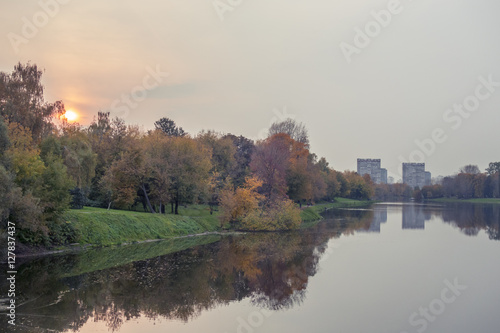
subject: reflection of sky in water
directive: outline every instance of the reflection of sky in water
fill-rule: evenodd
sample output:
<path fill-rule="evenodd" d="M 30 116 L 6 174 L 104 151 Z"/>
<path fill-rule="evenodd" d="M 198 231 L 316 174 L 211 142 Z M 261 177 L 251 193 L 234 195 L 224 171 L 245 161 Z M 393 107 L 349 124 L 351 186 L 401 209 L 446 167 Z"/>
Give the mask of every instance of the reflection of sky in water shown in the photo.
<path fill-rule="evenodd" d="M 27 307 L 21 312 L 31 314 L 28 324 L 36 323 L 42 327 L 51 328 L 57 316 L 79 316 L 75 302 L 80 302 L 90 316 L 80 324 L 68 317 L 65 325 L 82 325 L 80 332 L 107 332 L 114 323 L 119 332 L 364 332 L 417 332 L 417 328 L 409 324 L 410 315 L 440 298 L 447 281 L 457 280 L 468 288 L 427 326 L 426 332 L 498 332 L 500 319 L 496 314 L 500 301 L 498 256 L 500 252 L 500 242 L 489 239 L 498 238 L 500 206 L 460 206 L 432 207 L 411 205 L 376 205 L 370 210 L 341 210 L 326 214 L 327 219 L 314 228 L 294 234 L 262 234 L 231 238 L 181 252 L 82 275 L 52 280 L 48 278 L 44 289 L 33 281 L 19 284 L 32 298 L 41 297 L 46 304 L 60 297 L 60 304 L 43 307 L 43 303 Z M 35 260 L 29 269 L 34 277 L 43 270 L 56 271 L 55 267 L 81 267 L 85 261 L 73 261 L 63 256 L 58 260 L 42 262 L 38 268 Z M 177 314 L 186 312 L 186 322 Z M 43 299 L 43 295 L 51 293 L 51 298 Z M 31 284 L 40 290 L 29 290 Z M 69 308 L 75 311 L 62 312 Z"/>

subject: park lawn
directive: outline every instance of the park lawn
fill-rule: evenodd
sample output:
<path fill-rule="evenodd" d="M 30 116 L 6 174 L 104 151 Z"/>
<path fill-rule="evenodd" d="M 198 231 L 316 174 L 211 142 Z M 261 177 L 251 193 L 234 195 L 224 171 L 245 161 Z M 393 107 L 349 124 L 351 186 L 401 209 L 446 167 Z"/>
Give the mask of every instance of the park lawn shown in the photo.
<path fill-rule="evenodd" d="M 216 215 L 210 215 L 206 206 L 200 205 L 194 208 L 180 209 L 180 214 L 189 214 L 193 216 L 165 214 L 155 214 L 139 212 L 86 207 L 78 210 L 70 210 L 65 213 L 63 218 L 66 223 L 70 224 L 75 233 L 75 241 L 80 244 L 105 245 L 112 245 L 156 239 L 162 239 L 214 231 L 218 230 L 219 222 Z"/>
<path fill-rule="evenodd" d="M 63 217 L 65 223 L 69 224 L 74 233 L 74 241 L 81 245 L 92 244 L 90 245 L 106 246 L 137 242 L 149 240 L 174 238 L 175 237 L 220 231 L 220 224 L 217 211 L 211 215 L 208 205 L 179 206 L 179 215 L 167 214 L 154 214 L 143 212 L 119 210 L 109 210 L 101 208 L 85 207 L 81 209 L 68 210 Z M 330 208 L 359 207 L 369 205 L 374 201 L 362 201 L 342 198 L 338 198 L 332 203 L 322 203 L 302 209 L 301 214 L 304 228 L 311 223 L 322 219 L 320 212 Z"/>

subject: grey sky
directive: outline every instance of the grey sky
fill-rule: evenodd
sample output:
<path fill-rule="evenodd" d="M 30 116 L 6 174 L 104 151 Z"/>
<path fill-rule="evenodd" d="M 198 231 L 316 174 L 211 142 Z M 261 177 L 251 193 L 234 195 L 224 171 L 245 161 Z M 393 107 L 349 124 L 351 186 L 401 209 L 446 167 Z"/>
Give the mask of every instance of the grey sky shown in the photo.
<path fill-rule="evenodd" d="M 31 61 L 46 69 L 44 80 L 49 100 L 62 99 L 68 107 L 82 114 L 81 123 L 88 124 L 98 110 L 117 110 L 117 106 L 124 106 L 122 95 L 127 96 L 146 80 L 149 85 L 159 83 L 158 87 L 149 90 L 125 112 L 114 112 L 125 116 L 127 122 L 151 128 L 155 120 L 166 115 L 192 134 L 207 128 L 257 138 L 272 122 L 286 113 L 305 123 L 309 130 L 312 151 L 326 158 L 336 170 L 356 169 L 356 157 L 381 158 L 383 166 L 397 179 L 401 169 L 401 157 L 408 159 L 418 148 L 414 141 L 430 138 L 437 127 L 443 130 L 446 141 L 437 144 L 434 153 L 424 154 L 427 168 L 434 176 L 451 174 L 464 164 L 474 163 L 484 170 L 488 162 L 499 161 L 500 87 L 481 101 L 476 111 L 458 125 L 455 114 L 448 114 L 448 121 L 443 120 L 446 110 L 474 95 L 481 76 L 500 83 L 499 2 L 491 0 L 465 1 L 400 0 L 398 11 L 387 25 L 348 63 L 339 45 L 343 42 L 354 45 L 355 28 L 364 29 L 366 24 L 375 20 L 370 12 L 384 10 L 395 4 L 390 1 L 346 0 L 333 1 L 259 0 L 174 0 L 119 1 L 73 0 L 59 6 L 45 24 L 39 2 L 0 0 L 1 39 L 0 70 L 10 72 L 16 63 Z M 34 15 L 39 21 L 38 32 L 25 36 L 23 17 L 32 23 Z M 150 72 L 157 69 L 170 74 L 153 82 Z M 9 32 L 26 39 L 14 48 Z M 230 5 L 232 10 L 218 13 L 213 3 Z M 481 96 L 485 96 L 488 88 L 480 88 Z"/>

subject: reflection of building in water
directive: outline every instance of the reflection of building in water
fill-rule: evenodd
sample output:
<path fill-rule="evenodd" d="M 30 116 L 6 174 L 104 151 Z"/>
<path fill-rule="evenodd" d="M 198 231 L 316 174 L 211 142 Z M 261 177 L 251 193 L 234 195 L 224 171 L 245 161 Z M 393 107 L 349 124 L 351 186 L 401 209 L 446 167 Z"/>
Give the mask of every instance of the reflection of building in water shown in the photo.
<path fill-rule="evenodd" d="M 424 213 L 422 206 L 416 205 L 403 205 L 402 214 L 402 229 L 425 229 L 425 224 L 426 216 Z M 427 217 L 430 219 L 430 216 Z"/>
<path fill-rule="evenodd" d="M 381 224 L 387 222 L 387 207 L 383 207 L 380 209 L 375 209 L 373 213 L 373 219 L 370 224 L 370 227 L 367 229 L 359 229 L 358 232 L 373 232 L 380 233 L 381 229 Z"/>

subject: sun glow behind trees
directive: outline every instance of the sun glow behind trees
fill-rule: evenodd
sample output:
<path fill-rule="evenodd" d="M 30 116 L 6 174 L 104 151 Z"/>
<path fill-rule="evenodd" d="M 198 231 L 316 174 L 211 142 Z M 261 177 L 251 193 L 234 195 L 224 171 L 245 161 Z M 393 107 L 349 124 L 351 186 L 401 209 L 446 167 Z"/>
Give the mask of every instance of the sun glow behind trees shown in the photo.
<path fill-rule="evenodd" d="M 73 122 L 77 120 L 78 118 L 78 113 L 72 110 L 66 110 L 66 111 L 62 117 L 68 121 L 69 122 Z"/>

